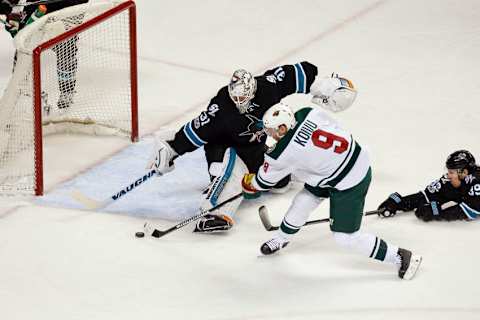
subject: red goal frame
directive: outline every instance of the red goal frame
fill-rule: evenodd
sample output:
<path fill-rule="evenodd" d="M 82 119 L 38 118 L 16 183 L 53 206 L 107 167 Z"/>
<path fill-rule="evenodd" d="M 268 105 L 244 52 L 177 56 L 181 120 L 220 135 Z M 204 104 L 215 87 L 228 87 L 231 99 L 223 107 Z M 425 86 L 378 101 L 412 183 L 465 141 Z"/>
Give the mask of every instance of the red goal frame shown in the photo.
<path fill-rule="evenodd" d="M 132 142 L 138 141 L 138 93 L 137 58 L 136 18 L 136 6 L 134 1 L 126 1 L 107 11 L 75 27 L 70 30 L 37 46 L 33 51 L 32 60 L 33 58 L 33 94 L 34 132 L 35 182 L 35 195 L 43 195 L 44 191 L 43 168 L 43 142 L 41 92 L 42 92 L 41 83 L 41 53 L 46 50 L 65 40 L 90 28 L 126 10 L 129 10 L 130 56 L 131 98 L 131 119 L 132 125 L 130 138 Z"/>

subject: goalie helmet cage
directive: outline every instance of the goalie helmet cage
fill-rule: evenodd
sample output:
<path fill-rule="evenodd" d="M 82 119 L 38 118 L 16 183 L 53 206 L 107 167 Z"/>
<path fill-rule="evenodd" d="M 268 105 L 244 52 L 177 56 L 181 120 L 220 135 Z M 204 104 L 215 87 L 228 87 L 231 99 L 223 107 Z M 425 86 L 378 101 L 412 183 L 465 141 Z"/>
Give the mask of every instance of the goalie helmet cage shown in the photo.
<path fill-rule="evenodd" d="M 110 1 L 101 3 L 77 5 L 47 14 L 19 32 L 14 39 L 17 59 L 11 79 L 0 101 L 0 194 L 29 194 L 42 195 L 44 191 L 43 135 L 66 132 L 91 134 L 129 136 L 132 142 L 138 141 L 138 118 L 136 36 L 136 9 L 134 1 Z"/>

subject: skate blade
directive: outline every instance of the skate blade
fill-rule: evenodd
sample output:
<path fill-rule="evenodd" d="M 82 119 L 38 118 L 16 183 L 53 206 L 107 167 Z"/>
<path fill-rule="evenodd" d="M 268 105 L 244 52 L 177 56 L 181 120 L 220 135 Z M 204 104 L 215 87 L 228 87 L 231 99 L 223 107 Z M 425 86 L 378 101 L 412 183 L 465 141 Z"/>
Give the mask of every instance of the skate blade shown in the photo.
<path fill-rule="evenodd" d="M 411 280 L 415 275 L 422 261 L 422 256 L 416 255 L 412 255 L 409 266 L 407 270 L 404 275 L 403 279 L 406 280 Z"/>

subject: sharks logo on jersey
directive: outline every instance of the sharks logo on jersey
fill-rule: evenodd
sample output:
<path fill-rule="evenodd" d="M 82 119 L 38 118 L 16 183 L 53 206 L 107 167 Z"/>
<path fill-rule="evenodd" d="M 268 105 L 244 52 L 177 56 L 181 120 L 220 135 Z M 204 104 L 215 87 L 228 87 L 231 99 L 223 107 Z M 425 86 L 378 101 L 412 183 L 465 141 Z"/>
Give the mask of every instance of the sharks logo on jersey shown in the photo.
<path fill-rule="evenodd" d="M 244 115 L 250 120 L 249 124 L 247 126 L 247 130 L 239 134 L 239 136 L 250 136 L 249 141 L 250 142 L 255 142 L 253 141 L 261 142 L 261 138 L 265 133 L 263 129 L 263 121 L 254 116 L 249 114 Z"/>

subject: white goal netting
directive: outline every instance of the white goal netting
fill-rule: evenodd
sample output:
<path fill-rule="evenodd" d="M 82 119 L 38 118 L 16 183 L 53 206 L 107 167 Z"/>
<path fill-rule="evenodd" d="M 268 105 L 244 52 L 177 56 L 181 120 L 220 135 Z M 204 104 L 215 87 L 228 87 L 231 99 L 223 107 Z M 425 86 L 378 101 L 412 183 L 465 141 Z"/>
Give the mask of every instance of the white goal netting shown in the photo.
<path fill-rule="evenodd" d="M 41 194 L 43 189 L 42 134 L 73 132 L 93 134 L 111 134 L 127 136 L 135 139 L 132 134 L 133 123 L 137 120 L 132 111 L 136 85 L 136 69 L 133 71 L 131 40 L 131 16 L 128 10 L 114 11 L 122 3 L 116 2 L 84 4 L 49 13 L 21 30 L 14 39 L 16 51 L 16 63 L 9 83 L 0 101 L 0 193 L 34 193 Z M 40 62 L 37 69 L 34 61 L 37 52 Z M 41 77 L 35 77 L 36 70 L 40 71 Z"/>

